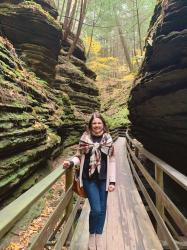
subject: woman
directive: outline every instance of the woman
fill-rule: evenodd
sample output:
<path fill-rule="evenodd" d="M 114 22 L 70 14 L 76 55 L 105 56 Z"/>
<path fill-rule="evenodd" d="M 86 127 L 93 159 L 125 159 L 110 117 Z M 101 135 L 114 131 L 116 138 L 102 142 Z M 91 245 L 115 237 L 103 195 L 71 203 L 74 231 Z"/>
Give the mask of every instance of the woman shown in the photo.
<path fill-rule="evenodd" d="M 91 210 L 89 217 L 89 233 L 90 231 L 89 239 L 88 250 L 103 250 L 102 234 L 106 215 L 106 210 L 108 190 L 110 192 L 114 191 L 115 187 L 116 167 L 114 155 L 113 141 L 109 133 L 107 133 L 107 129 L 106 122 L 100 114 L 96 112 L 97 113 L 93 113 L 88 124 L 88 129 L 83 134 L 80 139 L 78 151 L 75 157 L 70 161 L 64 161 L 63 164 L 65 168 L 79 164 L 80 164 L 80 186 L 83 186 L 88 198 L 90 205 Z"/>

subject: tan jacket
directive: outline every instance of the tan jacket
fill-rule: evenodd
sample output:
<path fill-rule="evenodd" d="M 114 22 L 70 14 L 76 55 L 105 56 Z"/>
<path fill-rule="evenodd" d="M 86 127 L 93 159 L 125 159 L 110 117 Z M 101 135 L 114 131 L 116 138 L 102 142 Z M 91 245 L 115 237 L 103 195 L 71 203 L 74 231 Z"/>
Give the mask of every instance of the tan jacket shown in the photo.
<path fill-rule="evenodd" d="M 116 182 L 116 164 L 115 157 L 114 155 L 112 156 L 107 156 L 107 178 L 106 187 L 106 191 L 108 191 L 108 187 L 110 182 Z M 78 158 L 80 157 L 75 156 L 70 160 L 74 162 L 74 165 L 80 165 L 80 177 L 79 175 L 80 181 L 80 187 L 82 187 L 83 186 L 82 177 L 84 162 L 85 158 L 85 154 L 84 153 L 81 157 L 81 159 Z"/>

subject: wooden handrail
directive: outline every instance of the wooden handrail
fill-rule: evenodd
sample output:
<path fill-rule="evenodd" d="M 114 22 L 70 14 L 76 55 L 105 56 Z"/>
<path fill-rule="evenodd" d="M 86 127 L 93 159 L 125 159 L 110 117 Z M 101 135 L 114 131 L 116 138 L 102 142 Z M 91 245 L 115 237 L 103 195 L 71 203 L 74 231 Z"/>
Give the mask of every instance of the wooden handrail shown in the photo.
<path fill-rule="evenodd" d="M 187 177 L 181 173 L 165 162 L 159 158 L 154 155 L 144 148 L 143 149 L 143 145 L 135 139 L 130 138 L 130 137 L 127 131 L 126 133 L 126 137 L 137 149 L 138 147 L 139 152 L 145 156 L 151 161 L 156 164 L 169 176 L 175 181 L 183 188 L 186 190 L 187 190 Z"/>
<path fill-rule="evenodd" d="M 133 168 L 133 163 L 129 157 L 128 159 L 129 161 L 131 166 L 134 177 L 135 177 L 138 184 L 144 196 L 145 197 L 148 204 L 157 222 L 161 226 L 162 232 L 167 242 L 169 242 L 169 246 L 172 247 L 172 250 L 179 250 L 179 249 L 176 243 L 168 229 L 164 222 L 164 221 L 159 213 L 158 213 L 156 208 L 145 187 L 144 186 L 134 167 Z"/>
<path fill-rule="evenodd" d="M 144 196 L 150 209 L 156 220 L 157 224 L 157 233 L 161 241 L 163 240 L 166 241 L 170 249 L 175 250 L 180 249 L 181 242 L 176 241 L 181 237 L 176 237 L 175 240 L 166 225 L 170 225 L 169 221 L 166 216 L 165 209 L 166 209 L 180 230 L 184 237 L 187 237 L 187 220 L 184 216 L 170 199 L 164 191 L 164 185 L 163 172 L 169 176 L 185 190 L 187 190 L 187 177 L 157 157 L 152 154 L 144 148 L 142 144 L 135 139 L 132 139 L 129 135 L 127 130 L 126 134 L 127 144 L 126 142 L 127 150 L 127 156 L 134 176 L 142 193 Z M 150 160 L 154 164 L 155 172 L 155 179 L 151 176 L 138 158 L 140 153 L 146 158 Z M 155 193 L 156 197 L 156 204 L 152 201 L 141 180 L 137 172 L 137 167 L 152 189 Z"/>
<path fill-rule="evenodd" d="M 123 137 L 127 136 L 126 135 L 126 127 L 117 127 L 115 128 L 110 130 L 110 133 L 113 139 L 113 141 L 115 141 L 119 138 L 118 137 L 122 136 Z"/>
<path fill-rule="evenodd" d="M 15 224 L 29 209 L 45 192 L 49 190 L 49 189 L 62 175 L 67 174 L 65 175 L 66 181 L 65 191 L 59 199 L 59 203 L 50 216 L 41 230 L 36 236 L 29 248 L 31 250 L 35 250 L 42 249 L 49 244 L 50 245 L 55 236 L 60 232 L 60 234 L 55 243 L 54 249 L 61 249 L 65 242 L 67 237 L 70 233 L 72 231 L 77 212 L 80 206 L 80 203 L 82 199 L 78 198 L 76 199 L 76 203 L 74 206 L 73 188 L 72 190 L 73 174 L 73 168 L 64 169 L 62 164 L 60 166 L 34 186 L 27 191 L 22 195 L 6 207 L 0 211 L 0 240 Z"/>
<path fill-rule="evenodd" d="M 59 167 L 38 183 L 19 197 L 14 201 L 0 211 L 0 240 L 12 227 L 28 210 L 52 185 L 64 174 L 66 170 L 64 170 L 61 165 L 61 167 Z"/>
<path fill-rule="evenodd" d="M 70 187 L 68 191 L 62 196 L 58 205 L 45 224 L 41 231 L 37 236 L 30 247 L 29 246 L 29 250 L 34 250 L 43 249 L 46 243 L 50 237 L 54 230 L 59 220 L 59 214 L 62 214 L 64 210 L 69 202 L 72 196 L 72 187 Z"/>
<path fill-rule="evenodd" d="M 187 225 L 185 217 L 182 214 L 177 208 L 175 205 L 168 197 L 165 193 L 159 186 L 155 181 L 144 167 L 140 162 L 133 152 L 131 150 L 131 155 L 134 161 L 145 178 L 149 184 L 156 194 L 158 194 L 159 198 L 160 198 L 161 202 L 172 216 L 172 217 L 178 226 L 182 228 L 181 229 L 186 236 L 187 236 Z M 130 150 L 128 144 L 128 150 Z"/>

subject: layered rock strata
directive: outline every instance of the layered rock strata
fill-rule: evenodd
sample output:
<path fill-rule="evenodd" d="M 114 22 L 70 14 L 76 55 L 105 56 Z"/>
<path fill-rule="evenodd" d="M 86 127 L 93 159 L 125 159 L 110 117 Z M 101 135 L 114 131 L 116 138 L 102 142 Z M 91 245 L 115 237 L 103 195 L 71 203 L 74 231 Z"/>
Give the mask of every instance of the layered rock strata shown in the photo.
<path fill-rule="evenodd" d="M 65 57 L 62 49 L 59 58 L 59 62 L 56 68 L 56 77 L 54 82 L 55 86 L 59 88 L 69 96 L 71 102 L 76 108 L 80 112 L 84 114 L 90 114 L 95 110 L 99 110 L 100 107 L 98 95 L 99 95 L 98 89 L 94 82 L 96 75 L 90 70 L 86 66 L 81 60 L 72 56 L 70 60 Z"/>
<path fill-rule="evenodd" d="M 11 44 L 5 39 L 1 38 L 0 43 L 0 75 L 1 79 L 0 84 L 0 91 L 1 93 L 0 102 L 0 156 L 1 160 L 0 165 L 0 196 L 2 197 L 11 188 L 28 176 L 37 166 L 46 161 L 46 159 L 61 142 L 61 138 L 46 126 L 44 120 L 47 119 L 51 123 L 53 118 L 58 123 L 63 123 L 56 114 L 58 112 L 63 113 L 62 107 L 60 107 L 55 103 L 53 95 L 48 93 L 45 83 L 41 81 L 24 69 L 19 60 Z"/>
<path fill-rule="evenodd" d="M 99 108 L 98 91 L 94 84 L 95 74 L 86 67 L 85 62 L 84 47 L 80 40 L 73 55 L 69 61 L 61 52 L 67 50 L 70 46 L 72 42 L 72 35 L 65 41 L 63 41 L 63 32 L 61 26 L 55 19 L 57 15 L 55 10 L 51 1 L 46 0 L 30 1 L 16 1 L 16 0 L 4 1 L 0 0 L 0 21 L 1 25 L 0 50 L 0 160 L 0 200 L 4 198 L 12 188 L 16 187 L 41 166 L 46 165 L 47 159 L 54 157 L 65 147 L 69 146 L 76 143 L 83 129 L 84 122 L 82 117 L 89 114 Z"/>
<path fill-rule="evenodd" d="M 57 63 L 59 53 L 61 44 L 61 37 L 62 33 L 60 24 L 47 12 L 38 4 L 32 1 L 24 1 L 18 4 L 2 3 L 0 5 L 0 12 L 1 34 L 9 39 L 13 44 L 18 54 L 23 61 L 26 62 L 27 67 L 35 73 L 39 77 L 51 83 L 54 78 L 55 72 L 55 67 Z"/>
<path fill-rule="evenodd" d="M 134 85 L 129 101 L 129 107 L 130 113 L 129 118 L 132 124 L 131 131 L 148 149 L 181 171 L 186 175 L 187 171 L 186 165 L 187 161 L 186 155 L 187 139 L 187 85 L 186 81 L 187 77 L 187 54 L 186 50 L 187 38 L 187 2 L 180 0 L 163 1 L 156 6 L 154 15 L 152 19 L 149 32 L 146 43 L 146 51 L 143 63 Z"/>
<path fill-rule="evenodd" d="M 14 49 L 10 43 L 5 38 L 0 38 L 0 100 L 0 185 L 0 200 L 6 195 L 8 191 L 21 182 L 36 170 L 40 166 L 46 164 L 47 160 L 55 155 L 64 147 L 74 144 L 78 139 L 82 130 L 83 124 L 82 119 L 75 118 L 69 98 L 62 91 L 50 88 L 46 82 L 38 78 L 31 72 L 25 70 Z"/>

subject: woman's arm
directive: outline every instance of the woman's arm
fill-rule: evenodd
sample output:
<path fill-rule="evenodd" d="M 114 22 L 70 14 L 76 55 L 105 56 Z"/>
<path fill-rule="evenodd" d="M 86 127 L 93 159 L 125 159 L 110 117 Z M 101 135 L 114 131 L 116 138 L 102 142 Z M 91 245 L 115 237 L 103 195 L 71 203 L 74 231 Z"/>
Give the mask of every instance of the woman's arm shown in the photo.
<path fill-rule="evenodd" d="M 72 167 L 76 165 L 79 165 L 80 163 L 80 156 L 79 158 L 76 154 L 71 160 L 65 160 L 63 163 L 63 167 L 66 168 Z"/>
<path fill-rule="evenodd" d="M 72 161 L 75 167 L 75 165 L 80 165 L 80 157 L 76 155 L 71 159 L 71 163 Z"/>
<path fill-rule="evenodd" d="M 108 191 L 111 192 L 115 190 L 116 176 L 116 162 L 114 154 L 111 156 L 110 155 L 109 162 L 110 167 L 109 165 L 110 171 L 109 169 L 110 173 L 109 178 L 109 182 Z"/>
<path fill-rule="evenodd" d="M 109 160 L 110 168 L 110 178 L 109 179 L 110 183 L 113 182 L 115 183 L 116 181 L 116 163 L 115 156 L 113 153 L 112 157 L 111 155 Z"/>

